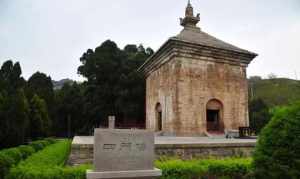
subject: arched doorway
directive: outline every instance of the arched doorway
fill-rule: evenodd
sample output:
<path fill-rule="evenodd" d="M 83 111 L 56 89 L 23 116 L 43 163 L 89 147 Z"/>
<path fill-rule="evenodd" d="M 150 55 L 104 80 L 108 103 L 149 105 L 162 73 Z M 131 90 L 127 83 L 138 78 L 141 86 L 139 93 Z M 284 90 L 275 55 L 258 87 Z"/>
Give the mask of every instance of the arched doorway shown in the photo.
<path fill-rule="evenodd" d="M 217 99 L 213 99 L 209 101 L 208 102 L 206 106 L 206 119 L 207 131 L 210 132 L 224 132 L 223 117 L 223 107 L 222 103 L 218 100 Z"/>
<path fill-rule="evenodd" d="M 162 131 L 162 108 L 160 103 L 157 103 L 155 108 L 156 116 L 156 122 L 155 120 L 156 124 L 154 125 L 156 125 L 155 130 L 158 131 Z"/>

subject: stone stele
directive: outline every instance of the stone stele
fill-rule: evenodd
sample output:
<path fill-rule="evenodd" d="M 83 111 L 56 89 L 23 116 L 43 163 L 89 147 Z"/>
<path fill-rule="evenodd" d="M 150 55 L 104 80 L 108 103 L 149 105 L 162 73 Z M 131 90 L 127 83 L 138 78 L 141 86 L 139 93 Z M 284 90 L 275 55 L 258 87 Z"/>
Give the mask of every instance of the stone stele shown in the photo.
<path fill-rule="evenodd" d="M 140 130 L 100 129 L 95 129 L 94 146 L 94 171 L 87 171 L 87 179 L 120 178 L 155 178 L 161 176 L 161 171 L 154 168 L 154 133 L 150 131 Z"/>

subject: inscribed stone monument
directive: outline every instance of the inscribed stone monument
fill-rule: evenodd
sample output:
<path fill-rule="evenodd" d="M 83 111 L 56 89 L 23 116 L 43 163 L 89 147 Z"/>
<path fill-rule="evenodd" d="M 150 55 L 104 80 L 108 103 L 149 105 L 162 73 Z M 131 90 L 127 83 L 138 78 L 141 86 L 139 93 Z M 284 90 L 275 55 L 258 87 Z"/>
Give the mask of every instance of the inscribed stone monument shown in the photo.
<path fill-rule="evenodd" d="M 87 179 L 106 178 L 153 178 L 161 176 L 161 171 L 157 169 L 154 169 L 154 133 L 150 131 L 140 130 L 131 130 L 109 129 L 95 129 L 94 144 L 94 171 L 87 171 Z"/>

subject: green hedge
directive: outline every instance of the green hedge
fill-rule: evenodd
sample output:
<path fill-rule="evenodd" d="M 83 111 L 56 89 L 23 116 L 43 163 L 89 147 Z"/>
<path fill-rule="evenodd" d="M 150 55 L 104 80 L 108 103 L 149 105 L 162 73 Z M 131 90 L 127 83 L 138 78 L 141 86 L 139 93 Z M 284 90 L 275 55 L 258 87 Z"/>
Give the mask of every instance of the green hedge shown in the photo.
<path fill-rule="evenodd" d="M 252 160 L 249 158 L 227 158 L 225 159 L 214 159 L 194 160 L 184 161 L 177 159 L 158 161 L 155 162 L 156 167 L 162 169 L 163 173 L 161 179 L 204 179 L 218 177 L 216 178 L 232 179 L 236 178 L 238 179 L 247 178 L 251 178 L 253 169 L 252 166 Z M 61 159 L 54 162 L 50 161 L 55 152 L 51 153 L 45 151 L 53 150 L 53 146 L 49 146 L 49 147 L 42 151 L 34 155 L 27 160 L 21 163 L 16 167 L 12 169 L 7 179 L 85 179 L 86 174 L 86 170 L 93 167 L 90 165 L 83 165 L 75 167 L 64 167 L 60 164 L 63 158 L 61 155 L 57 157 Z M 40 158 L 41 162 L 35 160 Z M 45 154 L 52 155 L 46 157 Z M 43 159 L 39 157 L 41 157 L 45 158 Z M 35 161 L 37 164 L 34 164 Z"/>
<path fill-rule="evenodd" d="M 49 146 L 42 150 L 32 155 L 25 160 L 20 162 L 19 164 L 11 169 L 6 179 L 85 179 L 87 169 L 91 169 L 92 165 L 83 165 L 75 167 L 65 167 L 64 165 L 69 153 L 71 142 L 68 140 L 63 140 L 61 141 Z M 224 159 L 213 159 L 193 160 L 185 161 L 177 159 L 162 159 L 155 162 L 155 166 L 163 170 L 163 175 L 160 179 L 189 179 L 212 178 L 216 177 L 219 178 L 249 178 L 253 170 L 252 165 L 252 160 L 249 158 L 228 158 Z"/>
<path fill-rule="evenodd" d="M 86 177 L 86 170 L 91 168 L 91 165 L 82 165 L 80 166 L 73 167 L 53 166 L 49 167 L 51 166 L 45 167 L 47 166 L 34 167 L 31 169 L 30 167 L 26 168 L 27 167 L 21 168 L 13 168 L 10 173 L 6 178 L 7 179 L 85 179 Z"/>
<path fill-rule="evenodd" d="M 53 179 L 51 178 L 60 179 L 78 179 L 85 178 L 86 169 L 91 168 L 90 164 L 77 167 L 64 167 L 65 162 L 67 159 L 70 150 L 71 140 L 63 140 L 51 145 L 27 158 L 26 160 L 22 161 L 16 166 L 11 169 L 6 179 Z"/>
<path fill-rule="evenodd" d="M 249 158 L 228 158 L 224 159 L 213 159 L 193 160 L 185 161 L 177 159 L 170 160 L 156 161 L 155 165 L 162 170 L 163 175 L 160 179 L 194 179 L 215 177 L 220 178 L 250 178 L 252 174 L 253 169 L 252 164 L 252 160 Z"/>
<path fill-rule="evenodd" d="M 35 141 L 28 145 L 22 145 L 18 147 L 6 149 L 0 151 L 0 177 L 1 179 L 5 177 L 9 170 L 12 166 L 17 164 L 18 163 L 22 160 L 26 159 L 27 157 L 31 155 L 37 151 L 42 149 L 46 146 L 55 142 L 55 140 L 53 139 L 47 139 L 43 140 Z"/>
<path fill-rule="evenodd" d="M 42 140 L 34 141 L 29 144 L 29 146 L 33 147 L 36 151 L 38 151 L 42 149 L 51 144 L 55 143 L 56 140 L 51 138 L 49 138 Z"/>

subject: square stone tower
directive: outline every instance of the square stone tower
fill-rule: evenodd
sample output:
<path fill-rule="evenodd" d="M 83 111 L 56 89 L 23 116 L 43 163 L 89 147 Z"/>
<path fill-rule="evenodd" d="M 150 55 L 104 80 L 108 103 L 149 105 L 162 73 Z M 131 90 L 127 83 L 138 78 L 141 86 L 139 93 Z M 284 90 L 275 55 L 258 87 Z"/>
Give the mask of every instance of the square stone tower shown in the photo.
<path fill-rule="evenodd" d="M 209 133 L 223 133 L 227 130 L 237 129 L 249 125 L 248 112 L 248 91 L 246 71 L 247 65 L 258 55 L 256 54 L 229 44 L 214 37 L 204 32 L 196 25 L 200 20 L 200 15 L 194 16 L 193 12 L 193 8 L 189 2 L 186 8 L 185 17 L 180 19 L 180 23 L 184 28 L 177 36 L 169 38 L 138 70 L 144 73 L 146 78 L 146 128 L 155 131 L 160 132 L 166 135 L 185 136 L 203 136 Z"/>

